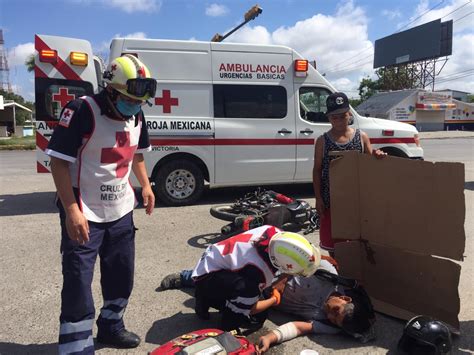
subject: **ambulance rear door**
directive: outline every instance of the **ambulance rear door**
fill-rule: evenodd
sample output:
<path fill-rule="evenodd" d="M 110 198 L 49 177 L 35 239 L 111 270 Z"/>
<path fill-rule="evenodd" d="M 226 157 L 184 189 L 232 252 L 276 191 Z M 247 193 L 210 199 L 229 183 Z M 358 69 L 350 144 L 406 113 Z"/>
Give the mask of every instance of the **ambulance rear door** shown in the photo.
<path fill-rule="evenodd" d="M 42 173 L 50 172 L 50 158 L 44 153 L 54 128 L 58 123 L 59 117 L 62 109 L 69 101 L 84 95 L 92 95 L 98 91 L 98 77 L 90 43 L 84 40 L 37 34 L 35 38 L 35 87 L 36 135 L 37 172 Z"/>
<path fill-rule="evenodd" d="M 292 61 L 291 51 L 285 47 L 278 47 L 216 43 L 211 43 L 212 49 L 213 99 L 215 123 L 215 183 L 223 185 L 292 182 L 295 172 L 295 159 L 296 155 L 295 138 L 294 101 L 288 98 L 293 98 L 293 82 L 289 71 L 291 71 Z"/>

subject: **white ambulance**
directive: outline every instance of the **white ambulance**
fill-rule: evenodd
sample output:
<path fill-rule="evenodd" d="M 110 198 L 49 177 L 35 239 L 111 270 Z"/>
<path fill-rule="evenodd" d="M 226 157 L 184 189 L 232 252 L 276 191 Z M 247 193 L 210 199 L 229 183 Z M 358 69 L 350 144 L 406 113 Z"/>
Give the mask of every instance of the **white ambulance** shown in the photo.
<path fill-rule="evenodd" d="M 207 42 L 124 38 L 112 40 L 109 59 L 127 53 L 134 54 L 147 65 L 158 82 L 156 95 L 144 109 L 153 149 L 145 157 L 149 173 L 159 199 L 167 205 L 183 205 L 193 203 L 199 199 L 207 185 L 211 188 L 227 186 L 257 185 L 310 182 L 312 178 L 314 143 L 316 138 L 331 128 L 324 114 L 326 97 L 336 90 L 319 72 L 290 47 L 277 46 Z M 103 66 L 93 55 L 89 41 L 42 35 L 35 35 L 35 79 L 37 134 L 37 172 L 49 172 L 49 158 L 43 153 L 62 108 L 70 99 L 99 92 Z M 417 159 L 423 158 L 416 128 L 410 125 L 386 120 L 362 117 L 352 109 L 353 127 L 362 129 L 368 134 L 374 147 L 381 148 L 392 155 Z"/>

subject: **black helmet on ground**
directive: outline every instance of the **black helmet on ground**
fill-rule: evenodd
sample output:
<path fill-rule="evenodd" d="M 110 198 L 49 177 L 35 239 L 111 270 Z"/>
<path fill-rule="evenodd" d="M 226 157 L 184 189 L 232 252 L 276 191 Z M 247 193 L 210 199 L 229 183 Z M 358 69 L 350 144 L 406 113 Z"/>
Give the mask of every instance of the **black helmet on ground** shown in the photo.
<path fill-rule="evenodd" d="M 447 353 L 451 350 L 452 344 L 451 334 L 448 327 L 442 322 L 426 316 L 416 316 L 406 323 L 403 334 L 398 344 L 399 350 L 409 354 L 443 354 Z"/>

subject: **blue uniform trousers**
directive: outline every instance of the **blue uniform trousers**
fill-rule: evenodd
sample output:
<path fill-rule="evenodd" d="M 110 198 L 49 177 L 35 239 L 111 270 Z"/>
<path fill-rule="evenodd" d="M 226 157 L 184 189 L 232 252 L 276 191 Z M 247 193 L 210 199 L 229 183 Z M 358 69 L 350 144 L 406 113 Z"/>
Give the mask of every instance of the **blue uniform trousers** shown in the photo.
<path fill-rule="evenodd" d="M 135 247 L 135 228 L 133 222 L 133 211 L 116 221 L 105 223 L 99 223 L 89 222 L 90 240 L 85 245 L 81 245 L 69 239 L 66 231 L 64 211 L 60 205 L 61 232 L 62 236 L 61 244 L 63 283 L 61 298 L 62 303 L 60 319 L 59 354 L 94 354 L 92 331 L 95 314 L 95 309 L 91 289 L 95 263 L 98 253 L 100 257 L 101 284 L 104 303 L 97 321 L 98 331 L 103 334 L 114 334 L 124 328 L 123 315 L 133 287 Z"/>

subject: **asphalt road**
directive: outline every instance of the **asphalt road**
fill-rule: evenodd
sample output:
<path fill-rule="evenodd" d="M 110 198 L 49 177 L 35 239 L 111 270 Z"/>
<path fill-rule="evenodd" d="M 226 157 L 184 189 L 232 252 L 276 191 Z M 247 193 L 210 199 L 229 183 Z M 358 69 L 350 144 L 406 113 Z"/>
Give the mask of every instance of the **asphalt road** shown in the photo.
<path fill-rule="evenodd" d="M 0 156 L 0 284 L 0 354 L 56 354 L 61 282 L 59 244 L 59 221 L 54 203 L 54 186 L 50 175 L 35 173 L 35 152 L 1 151 Z M 127 327 L 141 336 L 143 341 L 139 348 L 129 351 L 98 347 L 98 354 L 142 354 L 185 332 L 201 328 L 217 326 L 217 317 L 213 316 L 210 321 L 203 323 L 195 317 L 193 309 L 194 301 L 190 290 L 155 291 L 165 274 L 194 266 L 208 242 L 217 242 L 223 222 L 211 217 L 209 213 L 210 206 L 231 201 L 251 188 L 209 190 L 199 205 L 176 208 L 157 207 L 153 216 L 146 216 L 142 208 L 135 210 L 135 221 L 138 228 L 135 287 L 125 317 Z M 459 289 L 461 304 L 460 318 L 462 336 L 455 338 L 455 354 L 474 353 L 474 281 L 474 260 L 471 256 L 474 250 L 474 138 L 426 139 L 422 140 L 426 160 L 439 161 L 459 161 L 465 163 L 466 233 L 466 249 Z M 301 337 L 273 348 L 269 354 L 297 354 L 305 348 L 315 349 L 321 354 L 377 354 L 394 353 L 405 322 L 379 314 L 377 324 L 377 340 L 368 344 L 360 344 L 345 336 L 321 336 Z M 311 185 L 275 186 L 277 191 L 307 200 L 314 205 Z M 266 323 L 263 331 L 289 320 L 286 316 L 273 312 Z M 98 270 L 93 285 L 96 307 L 101 306 Z M 318 233 L 309 235 L 313 242 L 318 242 Z M 257 333 L 250 338 L 257 339 Z"/>

